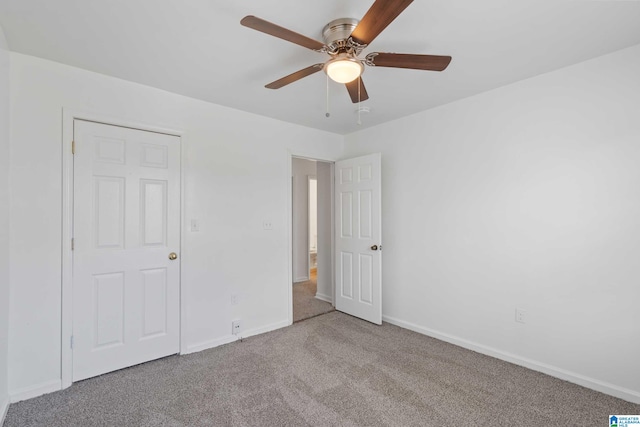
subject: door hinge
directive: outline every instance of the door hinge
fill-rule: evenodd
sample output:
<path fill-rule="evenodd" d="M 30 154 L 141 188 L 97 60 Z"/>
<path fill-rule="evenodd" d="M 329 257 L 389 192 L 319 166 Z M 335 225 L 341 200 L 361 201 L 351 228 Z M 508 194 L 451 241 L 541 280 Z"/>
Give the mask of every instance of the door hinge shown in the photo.
<path fill-rule="evenodd" d="M 70 338 L 70 348 L 73 349 L 74 347 L 74 338 L 73 334 Z"/>
<path fill-rule="evenodd" d="M 72 238 L 71 241 L 71 249 L 73 252 L 74 248 L 74 238 Z"/>
<path fill-rule="evenodd" d="M 75 142 L 73 139 L 71 144 L 72 148 L 72 154 L 75 154 Z"/>

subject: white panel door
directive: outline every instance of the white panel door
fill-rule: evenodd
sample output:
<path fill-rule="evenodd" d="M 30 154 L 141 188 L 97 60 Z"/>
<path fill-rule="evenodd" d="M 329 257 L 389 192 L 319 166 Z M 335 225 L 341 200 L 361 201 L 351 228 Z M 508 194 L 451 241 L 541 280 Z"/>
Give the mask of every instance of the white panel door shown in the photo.
<path fill-rule="evenodd" d="M 382 324 L 381 259 L 381 159 L 380 152 L 370 155 L 336 162 L 335 172 L 336 242 L 336 309 L 376 324 Z"/>
<path fill-rule="evenodd" d="M 179 349 L 179 259 L 170 260 L 170 253 L 179 254 L 180 234 L 180 137 L 78 120 L 74 120 L 75 153 L 74 157 L 73 344 L 73 382 L 176 353 Z"/>

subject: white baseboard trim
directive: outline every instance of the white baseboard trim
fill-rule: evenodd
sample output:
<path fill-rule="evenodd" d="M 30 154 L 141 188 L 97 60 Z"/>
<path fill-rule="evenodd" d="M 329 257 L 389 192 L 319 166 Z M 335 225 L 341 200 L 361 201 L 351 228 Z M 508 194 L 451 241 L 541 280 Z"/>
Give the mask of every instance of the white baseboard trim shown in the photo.
<path fill-rule="evenodd" d="M 324 294 L 316 293 L 315 298 L 333 304 L 333 302 L 332 297 Z"/>
<path fill-rule="evenodd" d="M 58 391 L 62 389 L 62 383 L 61 379 L 57 379 L 44 383 L 19 389 L 9 393 L 10 402 L 13 403 L 29 399 L 53 392 Z"/>
<path fill-rule="evenodd" d="M 5 396 L 0 403 L 0 426 L 3 426 L 8 411 L 9 405 L 9 396 Z"/>
<path fill-rule="evenodd" d="M 310 277 L 308 276 L 303 276 L 294 279 L 294 283 L 296 283 L 308 281 L 310 280 Z"/>
<path fill-rule="evenodd" d="M 284 320 L 256 328 L 247 330 L 241 333 L 239 337 L 246 338 L 283 328 L 292 325 L 288 320 Z"/>
<path fill-rule="evenodd" d="M 383 315 L 382 318 L 385 322 L 425 335 L 486 355 L 540 372 L 597 391 L 634 403 L 640 404 L 640 392 L 628 389 L 595 379 L 560 368 L 503 351 L 444 333 L 427 328 L 389 316 Z"/>
<path fill-rule="evenodd" d="M 236 341 L 238 338 L 233 335 L 229 335 L 213 340 L 205 341 L 197 344 L 187 345 L 187 350 L 179 354 L 183 355 L 194 353 L 213 348 Z"/>
<path fill-rule="evenodd" d="M 237 341 L 241 338 L 245 338 L 279 329 L 290 325 L 290 323 L 285 320 L 257 328 L 251 329 L 244 332 L 237 336 L 235 335 L 229 335 L 213 340 L 205 341 L 197 344 L 187 345 L 187 350 L 179 354 L 184 355 L 194 353 L 213 348 Z"/>

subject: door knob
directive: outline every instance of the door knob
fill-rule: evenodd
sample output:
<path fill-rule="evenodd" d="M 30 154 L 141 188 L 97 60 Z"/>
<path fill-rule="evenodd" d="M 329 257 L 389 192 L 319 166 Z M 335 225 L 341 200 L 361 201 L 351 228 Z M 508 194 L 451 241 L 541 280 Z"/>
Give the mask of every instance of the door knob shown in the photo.
<path fill-rule="evenodd" d="M 175 252 L 171 252 L 168 257 L 169 257 L 170 260 L 176 260 L 178 256 L 177 255 Z"/>
<path fill-rule="evenodd" d="M 375 251 L 378 250 L 378 246 L 376 245 L 372 245 L 371 248 L 371 250 Z"/>

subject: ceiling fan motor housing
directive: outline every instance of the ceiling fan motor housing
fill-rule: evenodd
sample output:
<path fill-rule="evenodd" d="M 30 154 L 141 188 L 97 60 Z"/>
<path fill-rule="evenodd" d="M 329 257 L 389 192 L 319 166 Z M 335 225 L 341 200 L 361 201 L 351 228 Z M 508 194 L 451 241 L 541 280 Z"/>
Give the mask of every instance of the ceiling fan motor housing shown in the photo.
<path fill-rule="evenodd" d="M 352 32 L 353 32 L 360 21 L 354 18 L 339 18 L 328 23 L 323 29 L 322 33 L 325 44 L 328 48 L 328 53 L 333 54 L 348 52 L 353 47 L 348 42 Z"/>

